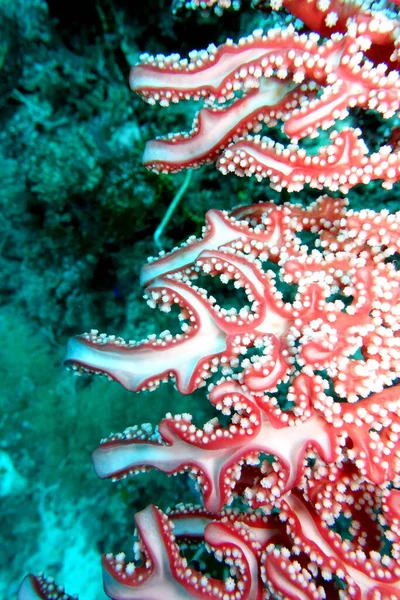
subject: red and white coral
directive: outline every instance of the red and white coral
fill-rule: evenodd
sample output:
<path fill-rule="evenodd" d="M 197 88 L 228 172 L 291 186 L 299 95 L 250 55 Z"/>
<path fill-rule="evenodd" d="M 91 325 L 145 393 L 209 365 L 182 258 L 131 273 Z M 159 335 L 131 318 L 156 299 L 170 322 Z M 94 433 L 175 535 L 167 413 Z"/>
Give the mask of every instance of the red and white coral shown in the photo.
<path fill-rule="evenodd" d="M 306 376 L 312 385 L 320 386 L 312 402 L 331 420 L 333 401 L 325 391 L 328 384 L 321 379 L 320 371 L 325 370 L 332 381 L 335 394 L 341 399 L 354 402 L 390 385 L 400 374 L 399 348 L 400 344 L 398 317 L 400 297 L 399 287 L 400 275 L 388 258 L 400 248 L 399 216 L 382 213 L 346 211 L 343 201 L 325 197 L 305 210 L 290 203 L 280 206 L 268 203 L 250 206 L 231 214 L 210 210 L 201 240 L 191 239 L 179 249 L 150 263 L 143 269 L 142 278 L 147 284 L 148 304 L 167 312 L 175 305 L 181 308 L 182 332 L 174 336 L 167 331 L 139 342 L 129 342 L 94 332 L 70 340 L 66 361 L 80 368 L 105 373 L 133 391 L 152 389 L 162 380 L 173 377 L 181 393 L 191 393 L 220 369 L 224 376 L 232 376 L 256 396 L 260 406 L 277 404 L 273 397 L 280 383 L 294 383 L 300 375 Z M 223 285 L 233 282 L 235 289 L 244 291 L 248 302 L 241 307 L 222 308 L 207 290 L 195 284 L 200 275 L 219 278 Z M 293 414 L 284 416 L 277 406 L 274 414 L 286 425 L 309 416 L 309 406 L 299 404 Z M 310 251 L 300 238 L 306 231 L 316 235 L 315 248 Z M 294 300 L 285 302 L 281 293 L 289 287 Z M 251 348 L 256 354 L 246 358 Z"/>
<path fill-rule="evenodd" d="M 132 427 L 103 441 L 92 457 L 98 476 L 118 479 L 152 466 L 169 474 L 183 471 L 195 478 L 210 516 L 203 534 L 209 548 L 230 566 L 230 577 L 223 583 L 192 569 L 180 554 L 169 519 L 153 507 L 144 512 L 154 525 L 140 528 L 146 558 L 143 566 L 126 565 L 124 556 L 104 558 L 106 589 L 111 598 L 156 598 L 162 587 L 169 598 L 323 598 L 342 581 L 341 598 L 399 598 L 400 572 L 400 479 L 400 323 L 400 274 L 392 260 L 400 248 L 400 213 L 346 210 L 346 201 L 324 197 L 307 208 L 289 204 L 260 203 L 228 213 L 209 211 L 201 239 L 190 238 L 182 247 L 149 262 L 142 271 L 149 304 L 167 312 L 175 305 L 181 309 L 182 332 L 174 336 L 167 331 L 137 343 L 93 332 L 70 340 L 66 361 L 78 371 L 104 373 L 134 391 L 154 388 L 172 376 L 180 392 L 189 393 L 213 377 L 217 380 L 209 385 L 209 401 L 231 421 L 225 426 L 216 417 L 200 428 L 193 425 L 191 414 L 167 415 L 155 432 L 145 427 Z M 220 279 L 223 286 L 233 283 L 236 290 L 244 291 L 247 302 L 243 307 L 224 308 L 197 282 L 200 276 Z M 227 528 L 222 508 L 239 495 L 249 513 L 236 515 Z M 270 517 L 256 532 L 249 533 L 248 522 L 259 523 L 258 508 Z M 199 521 L 193 515 L 190 527 L 198 533 Z M 312 248 L 301 242 L 305 235 L 314 243 Z M 291 301 L 282 298 L 291 290 Z M 349 530 L 343 531 L 343 523 L 350 523 Z"/>
<path fill-rule="evenodd" d="M 341 9 L 333 27 L 326 27 L 319 16 L 327 16 L 320 2 L 287 2 L 288 8 L 315 30 L 309 34 L 298 34 L 291 24 L 285 29 L 258 30 L 235 44 L 230 39 L 218 47 L 211 44 L 206 50 L 191 52 L 188 60 L 176 54 L 168 56 L 143 54 L 140 64 L 132 68 L 130 79 L 131 88 L 152 104 L 158 102 L 163 106 L 189 99 L 202 100 L 208 105 L 201 109 L 194 121 L 190 133 L 177 133 L 148 142 L 143 155 L 143 163 L 156 172 L 173 172 L 215 161 L 221 172 L 269 179 L 270 186 L 278 190 L 300 191 L 306 184 L 319 189 L 340 190 L 345 193 L 357 183 L 368 183 L 374 179 L 382 180 L 382 185 L 389 188 L 400 179 L 400 152 L 384 143 L 377 152 L 370 153 L 357 127 L 338 125 L 354 107 L 378 111 L 386 120 L 398 114 L 400 106 L 400 81 L 397 58 L 398 54 L 399 24 L 396 14 L 361 10 L 359 3 L 334 3 Z M 319 149 L 318 153 L 311 153 L 298 144 L 302 138 L 315 136 L 334 125 L 340 130 L 332 133 L 330 144 Z M 259 132 L 264 124 L 271 127 L 283 123 L 283 130 L 290 142 L 287 147 L 265 136 L 250 136 L 249 132 Z M 316 31 L 328 37 L 322 42 Z"/>
<path fill-rule="evenodd" d="M 380 491 L 365 484 L 353 473 L 344 468 L 334 473 L 326 469 L 326 475 L 318 478 L 316 489 L 311 488 L 315 504 L 297 491 L 286 497 L 281 503 L 279 515 L 273 514 L 267 517 L 256 511 L 246 515 L 234 510 L 224 510 L 216 516 L 197 509 L 184 508 L 168 517 L 152 505 L 136 516 L 141 552 L 135 557 L 141 559 L 142 567 L 125 561 L 125 555 L 105 555 L 103 561 L 106 594 L 115 599 L 159 599 L 218 598 L 226 600 L 301 599 L 318 600 L 330 597 L 363 600 L 395 600 L 400 598 L 400 582 L 398 517 L 386 519 L 390 502 L 398 502 L 400 490 Z M 195 541 L 204 536 L 209 551 L 226 563 L 230 571 L 224 581 L 210 577 L 197 570 L 180 554 L 179 544 L 182 539 Z M 337 489 L 333 487 L 332 481 L 337 481 Z"/>
<path fill-rule="evenodd" d="M 114 600 L 171 600 L 195 598 L 230 600 L 290 600 L 331 598 L 365 600 L 400 600 L 400 274 L 395 264 L 400 247 L 400 213 L 347 210 L 343 200 L 324 197 L 306 209 L 289 203 L 279 207 L 267 202 L 226 213 L 210 209 L 201 239 L 190 238 L 182 247 L 149 262 L 141 271 L 149 305 L 165 312 L 179 306 L 182 332 L 173 336 L 168 330 L 136 343 L 93 331 L 69 341 L 67 363 L 78 371 L 104 373 L 134 391 L 151 390 L 171 377 L 185 395 L 208 383 L 208 400 L 229 422 L 223 425 L 217 416 L 198 428 L 189 414 L 167 415 L 156 429 L 134 426 L 103 441 L 92 457 L 99 477 L 120 478 L 151 467 L 170 474 L 183 470 L 195 478 L 206 509 L 183 507 L 166 515 L 154 505 L 135 515 L 138 536 L 132 562 L 126 562 L 124 553 L 103 556 L 105 591 Z M 147 57 L 132 71 L 131 86 L 150 101 L 165 104 L 190 98 L 207 100 L 191 132 L 148 143 L 143 161 L 155 170 L 172 171 L 216 160 L 221 171 L 270 178 L 272 187 L 299 190 L 306 184 L 344 191 L 356 184 L 381 178 L 387 188 L 400 178 L 400 153 L 395 129 L 390 143 L 370 155 L 358 129 L 344 127 L 314 156 L 297 147 L 300 138 L 317 134 L 343 118 L 353 106 L 377 110 L 388 120 L 399 110 L 400 84 L 398 69 L 399 11 L 374 12 L 374 3 L 336 0 L 273 0 L 273 9 L 283 5 L 315 32 L 300 35 L 291 27 L 253 36 L 191 55 L 188 61 L 173 57 Z M 49 578 L 28 576 L 21 585 L 18 600 L 67 600 L 71 598 Z M 221 307 L 208 289 L 213 277 L 245 294 L 242 306 Z M 246 132 L 279 122 L 292 143 L 286 148 L 266 138 L 248 136 Z M 207 559 L 191 563 L 184 555 L 186 548 L 197 545 L 202 558 L 206 549 L 225 565 L 224 576 Z M 229 0 L 187 0 L 192 7 L 229 7 Z M 243 510 L 222 508 L 238 498 Z M 262 9 L 267 0 L 253 0 Z"/>

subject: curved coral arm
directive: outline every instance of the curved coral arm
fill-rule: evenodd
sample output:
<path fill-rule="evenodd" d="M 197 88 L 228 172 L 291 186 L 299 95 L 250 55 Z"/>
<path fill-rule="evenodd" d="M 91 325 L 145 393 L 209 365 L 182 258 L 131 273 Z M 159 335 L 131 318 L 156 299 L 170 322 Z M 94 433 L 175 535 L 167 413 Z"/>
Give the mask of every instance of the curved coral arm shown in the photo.
<path fill-rule="evenodd" d="M 295 493 L 286 498 L 282 509 L 284 516 L 288 518 L 287 527 L 291 537 L 297 539 L 300 550 L 313 557 L 313 561 L 317 563 L 329 580 L 329 573 L 334 574 L 346 583 L 348 589 L 352 589 L 352 594 L 348 596 L 359 600 L 370 599 L 378 597 L 400 599 L 400 582 L 398 569 L 393 569 L 394 561 L 388 557 L 384 558 L 377 552 L 370 552 L 368 556 L 361 557 L 360 553 L 349 549 L 349 543 L 341 539 L 340 534 L 335 534 L 327 528 L 324 518 L 313 506 L 304 501 L 299 494 Z M 290 568 L 290 561 L 281 562 L 279 570 L 269 569 L 267 560 L 266 565 L 268 575 L 279 589 L 283 589 L 285 578 L 296 580 Z M 340 499 L 340 491 L 335 489 L 335 495 Z"/>
<path fill-rule="evenodd" d="M 17 597 L 18 600 L 79 600 L 77 595 L 70 596 L 65 592 L 63 587 L 56 584 L 53 578 L 49 577 L 46 577 L 42 574 L 36 576 L 29 573 L 23 580 L 18 590 Z"/>
<path fill-rule="evenodd" d="M 126 564 L 124 554 L 103 556 L 103 572 L 105 592 L 114 600 L 181 600 L 196 599 L 213 600 L 217 597 L 227 600 L 260 600 L 257 556 L 231 526 L 217 522 L 211 522 L 212 515 L 208 516 L 194 511 L 184 516 L 183 523 L 177 523 L 178 536 L 183 534 L 186 538 L 203 536 L 213 552 L 217 553 L 231 568 L 232 576 L 223 581 L 208 576 L 187 565 L 186 559 L 181 556 L 174 532 L 174 521 L 176 517 L 169 518 L 153 504 L 135 515 L 135 519 L 143 550 L 144 565 L 138 567 L 133 563 Z"/>
<path fill-rule="evenodd" d="M 119 382 L 130 391 L 138 391 L 148 388 L 153 389 L 163 380 L 174 377 L 178 388 L 182 393 L 190 393 L 198 386 L 202 379 L 203 367 L 213 357 L 227 350 L 226 334 L 217 324 L 207 299 L 197 291 L 183 282 L 160 278 L 154 282 L 149 289 L 153 299 L 158 298 L 166 305 L 177 304 L 186 310 L 190 325 L 180 334 L 173 336 L 168 332 L 139 343 L 128 344 L 114 337 L 100 336 L 95 332 L 69 339 L 65 362 L 90 372 L 100 372 L 106 374 Z"/>
<path fill-rule="evenodd" d="M 190 474 L 196 478 L 203 496 L 206 509 L 214 512 L 219 511 L 232 500 L 235 486 L 240 479 L 243 465 L 259 463 L 258 456 L 263 453 L 275 456 L 279 466 L 274 474 L 266 475 L 263 480 L 245 494 L 249 505 L 255 506 L 272 503 L 299 483 L 305 468 L 304 460 L 307 450 L 313 448 L 328 464 L 335 459 L 337 448 L 334 431 L 323 419 L 315 415 L 307 421 L 296 426 L 277 429 L 267 421 L 252 397 L 243 393 L 239 384 L 229 381 L 215 387 L 210 394 L 210 401 L 225 414 L 232 414 L 230 426 L 222 427 L 217 420 L 212 420 L 199 430 L 191 422 L 191 415 L 168 415 L 159 425 L 159 437 L 145 429 L 131 428 L 104 441 L 93 453 L 93 460 L 96 472 L 102 478 L 120 478 L 148 467 L 156 468 L 169 474 L 190 469 Z"/>

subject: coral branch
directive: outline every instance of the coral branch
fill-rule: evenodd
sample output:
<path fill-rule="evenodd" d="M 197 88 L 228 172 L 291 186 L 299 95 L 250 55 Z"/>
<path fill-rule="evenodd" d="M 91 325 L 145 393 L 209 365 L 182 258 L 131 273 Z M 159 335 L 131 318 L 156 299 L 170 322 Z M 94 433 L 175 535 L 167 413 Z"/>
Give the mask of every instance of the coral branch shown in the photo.
<path fill-rule="evenodd" d="M 377 111 L 386 119 L 392 118 L 400 109 L 400 81 L 396 63 L 397 51 L 395 47 L 399 25 L 397 20 L 381 13 L 364 12 L 358 16 L 356 3 L 345 6 L 340 5 L 340 14 L 332 25 L 337 33 L 330 31 L 330 37 L 322 42 L 315 33 L 299 35 L 291 25 L 285 29 L 273 29 L 264 34 L 260 29 L 235 44 L 230 40 L 218 47 L 211 45 L 205 50 L 191 53 L 188 59 L 181 59 L 179 55 L 161 56 L 142 55 L 142 64 L 133 67 L 130 78 L 131 88 L 152 104 L 158 102 L 163 106 L 189 99 L 206 101 L 209 106 L 200 110 L 189 133 L 173 134 L 147 143 L 143 157 L 144 164 L 156 172 L 173 172 L 218 160 L 217 164 L 223 174 L 231 172 L 241 175 L 254 175 L 259 179 L 269 177 L 272 188 L 299 191 L 307 184 L 320 189 L 340 190 L 345 192 L 358 183 L 368 183 L 372 179 L 380 179 L 385 187 L 391 187 L 400 177 L 399 152 L 388 145 L 371 154 L 360 136 L 361 132 L 346 126 L 341 133 L 334 132 L 332 144 L 323 148 L 315 155 L 296 145 L 301 138 L 312 137 L 346 119 L 354 107 Z M 309 2 L 287 2 L 289 8 L 325 36 L 331 26 L 321 25 L 327 13 L 310 7 Z M 263 126 L 274 127 L 278 122 L 282 123 L 284 132 L 291 143 L 286 147 L 266 138 L 248 136 L 249 131 L 257 133 Z M 336 14 L 334 6 L 328 15 Z"/>

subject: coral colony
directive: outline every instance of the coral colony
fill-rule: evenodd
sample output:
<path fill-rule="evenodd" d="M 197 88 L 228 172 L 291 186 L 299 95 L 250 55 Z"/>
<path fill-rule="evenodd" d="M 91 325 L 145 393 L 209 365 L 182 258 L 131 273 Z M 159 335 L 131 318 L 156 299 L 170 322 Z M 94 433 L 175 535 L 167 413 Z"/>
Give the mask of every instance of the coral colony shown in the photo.
<path fill-rule="evenodd" d="M 347 199 L 324 196 L 304 209 L 293 201 L 277 205 L 269 201 L 226 212 L 209 209 L 201 237 L 150 260 L 141 273 L 149 305 L 167 312 L 174 306 L 180 310 L 181 332 L 175 335 L 167 331 L 135 343 L 94 331 L 69 340 L 66 362 L 79 372 L 104 373 L 131 391 L 151 390 L 171 378 L 183 395 L 204 386 L 204 395 L 220 414 L 198 429 L 190 414 L 166 415 L 155 431 L 136 425 L 103 441 L 92 457 L 99 477 L 118 479 L 152 467 L 169 474 L 187 472 L 197 481 L 204 507 L 179 506 L 165 514 L 153 504 L 134 517 L 140 542 L 135 545 L 133 562 L 126 562 L 124 554 L 103 556 L 105 592 L 111 599 L 172 600 L 195 598 L 230 600 L 316 599 L 400 600 L 400 271 L 395 268 L 400 245 L 400 213 L 349 210 Z M 204 102 L 191 131 L 147 142 L 143 162 L 156 172 L 173 172 L 211 162 L 223 173 L 254 176 L 277 190 L 296 192 L 305 186 L 345 193 L 352 187 L 378 178 L 387 189 L 400 179 L 399 134 L 395 128 L 400 102 L 398 1 L 377 3 L 346 0 L 278 0 L 252 3 L 262 10 L 285 10 L 287 27 L 255 32 L 249 37 L 188 55 L 146 56 L 131 72 L 131 88 L 150 103 L 165 106 L 190 98 Z M 392 137 L 371 153 L 348 113 L 354 107 L 377 111 L 392 130 Z M 72 598 L 48 578 L 27 576 L 20 587 L 19 600 Z M 233 286 L 244 300 L 242 308 L 223 309 L 202 284 L 217 277 L 223 286 Z M 285 146 L 259 134 L 262 123 L 269 127 L 281 124 L 288 142 Z M 194 8 L 230 8 L 229 0 L 196 0 L 174 4 Z M 192 543 L 203 544 L 203 559 L 192 566 L 182 553 Z M 325 140 L 313 154 L 301 144 L 301 139 L 319 136 Z M 216 561 L 224 564 L 219 576 L 207 568 Z M 301 18 L 309 33 L 296 33 Z"/>

